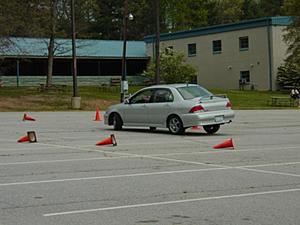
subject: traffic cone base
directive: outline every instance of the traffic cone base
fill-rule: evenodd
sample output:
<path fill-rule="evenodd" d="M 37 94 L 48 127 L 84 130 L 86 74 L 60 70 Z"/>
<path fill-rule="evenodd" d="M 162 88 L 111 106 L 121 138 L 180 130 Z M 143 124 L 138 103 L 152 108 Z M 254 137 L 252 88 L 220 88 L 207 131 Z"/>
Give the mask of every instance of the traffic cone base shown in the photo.
<path fill-rule="evenodd" d="M 37 138 L 35 132 L 33 131 L 29 131 L 27 132 L 27 136 L 28 138 L 30 143 L 32 143 L 37 142 Z"/>
<path fill-rule="evenodd" d="M 200 126 L 192 126 L 191 129 L 194 130 L 201 130 Z"/>
<path fill-rule="evenodd" d="M 215 149 L 226 148 L 230 148 L 234 149 L 233 141 L 232 138 L 230 139 L 228 139 L 221 143 L 214 146 L 212 147 Z"/>
<path fill-rule="evenodd" d="M 104 145 L 108 145 L 112 144 L 113 146 L 117 146 L 117 143 L 114 135 L 113 134 L 108 138 L 106 138 L 96 143 L 97 146 Z"/>
<path fill-rule="evenodd" d="M 35 119 L 29 116 L 25 113 L 23 117 L 23 121 L 27 121 L 25 120 L 30 121 L 35 121 Z"/>
<path fill-rule="evenodd" d="M 95 117 L 94 121 L 101 121 L 102 119 L 101 120 L 101 115 L 99 111 L 99 109 L 97 106 L 96 111 Z"/>

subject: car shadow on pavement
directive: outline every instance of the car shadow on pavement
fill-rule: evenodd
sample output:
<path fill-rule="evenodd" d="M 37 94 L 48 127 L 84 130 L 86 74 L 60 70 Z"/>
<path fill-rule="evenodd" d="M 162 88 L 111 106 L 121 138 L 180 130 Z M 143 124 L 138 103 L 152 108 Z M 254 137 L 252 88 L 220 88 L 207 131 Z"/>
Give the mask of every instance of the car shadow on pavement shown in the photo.
<path fill-rule="evenodd" d="M 125 132 L 136 133 L 155 134 L 159 134 L 175 136 L 227 136 L 227 134 L 223 133 L 208 134 L 203 130 L 195 131 L 188 129 L 186 130 L 184 134 L 178 135 L 171 134 L 167 129 L 158 129 L 154 131 L 152 131 L 148 128 L 123 128 L 122 130 L 118 131 L 116 131 L 113 129 L 106 128 L 105 130 L 109 130 L 115 132 Z"/>

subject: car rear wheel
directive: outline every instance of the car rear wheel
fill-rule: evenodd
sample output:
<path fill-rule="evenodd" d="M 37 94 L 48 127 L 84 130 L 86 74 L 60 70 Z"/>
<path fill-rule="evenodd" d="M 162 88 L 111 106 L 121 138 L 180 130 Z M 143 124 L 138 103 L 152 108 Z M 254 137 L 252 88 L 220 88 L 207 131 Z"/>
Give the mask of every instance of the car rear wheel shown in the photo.
<path fill-rule="evenodd" d="M 170 132 L 170 133 L 175 134 L 183 134 L 185 130 L 183 126 L 183 124 L 181 120 L 178 116 L 171 116 L 168 120 L 168 128 Z"/>
<path fill-rule="evenodd" d="M 120 116 L 121 115 L 119 115 L 116 113 L 114 113 L 113 116 L 113 126 L 114 130 L 121 130 L 122 128 L 123 122 Z"/>
<path fill-rule="evenodd" d="M 209 125 L 203 126 L 203 129 L 209 134 L 213 134 L 217 132 L 219 130 L 220 126 L 221 125 L 218 124 L 214 125 Z"/>

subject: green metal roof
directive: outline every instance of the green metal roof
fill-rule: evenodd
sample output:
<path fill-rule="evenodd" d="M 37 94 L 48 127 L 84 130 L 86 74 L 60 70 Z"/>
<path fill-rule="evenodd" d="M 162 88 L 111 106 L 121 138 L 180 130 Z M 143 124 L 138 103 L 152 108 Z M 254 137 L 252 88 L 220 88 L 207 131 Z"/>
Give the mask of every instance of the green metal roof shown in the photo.
<path fill-rule="evenodd" d="M 77 48 L 76 49 L 77 57 L 88 58 L 121 58 L 123 49 L 123 41 L 115 40 L 99 40 L 81 39 L 77 39 L 76 44 Z M 47 46 L 50 39 L 42 38 L 29 38 L 13 37 L 9 39 L 13 44 L 4 52 L 0 52 L 0 56 L 11 57 L 47 57 L 48 53 L 47 50 Z M 141 41 L 127 41 L 126 57 L 131 58 L 149 58 L 146 54 L 145 42 Z M 71 57 L 72 55 L 71 48 L 72 50 L 72 44 L 71 39 L 55 39 L 55 57 Z"/>
<path fill-rule="evenodd" d="M 241 21 L 236 23 L 232 23 L 219 25 L 200 28 L 196 29 L 181 31 L 170 33 L 164 33 L 160 35 L 160 40 L 164 41 L 167 40 L 171 40 L 199 36 L 212 34 L 225 32 L 238 30 L 254 28 L 267 26 L 271 25 L 276 26 L 286 26 L 290 24 L 292 20 L 291 21 L 291 17 L 287 16 L 281 16 L 277 17 L 272 17 L 262 18 L 244 21 Z M 145 36 L 144 41 L 147 43 L 151 43 L 155 41 L 155 35 Z"/>

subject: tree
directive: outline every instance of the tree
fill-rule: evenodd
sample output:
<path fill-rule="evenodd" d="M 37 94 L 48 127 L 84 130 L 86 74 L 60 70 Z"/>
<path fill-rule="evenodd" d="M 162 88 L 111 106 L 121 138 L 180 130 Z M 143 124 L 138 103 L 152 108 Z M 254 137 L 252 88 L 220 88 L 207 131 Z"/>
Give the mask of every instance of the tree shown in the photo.
<path fill-rule="evenodd" d="M 210 14 L 208 22 L 209 22 L 209 25 L 214 25 L 227 23 L 231 23 L 239 21 L 242 17 L 243 13 L 242 9 L 243 5 L 243 0 L 211 0 L 213 1 L 209 1 L 209 10 Z"/>
<path fill-rule="evenodd" d="M 169 0 L 164 2 L 165 3 L 161 5 L 165 8 L 165 19 L 166 26 L 169 31 L 174 31 L 191 29 L 200 27 L 208 25 L 208 17 L 207 0 Z"/>
<path fill-rule="evenodd" d="M 257 18 L 259 13 L 260 13 L 260 9 L 259 4 L 257 0 L 244 0 L 242 4 L 242 14 L 240 19 L 243 20 L 247 20 Z"/>
<path fill-rule="evenodd" d="M 259 3 L 260 13 L 259 11 L 257 17 L 263 17 L 278 16 L 283 14 L 282 7 L 283 0 L 260 0 Z"/>
<path fill-rule="evenodd" d="M 285 60 L 285 63 L 278 68 L 277 81 L 280 86 L 300 86 L 300 17 L 298 16 L 300 8 L 300 2 L 297 0 L 286 0 L 284 4 L 284 9 L 286 14 L 292 16 L 292 23 L 286 28 L 286 32 L 288 32 L 284 35 L 284 39 L 288 46 L 287 52 L 288 56 Z"/>
<path fill-rule="evenodd" d="M 286 63 L 278 68 L 277 80 L 278 84 L 282 87 L 287 86 L 300 86 L 300 64 L 297 64 L 292 62 L 286 61 Z"/>
<path fill-rule="evenodd" d="M 300 63 L 300 18 L 299 14 L 300 8 L 300 1 L 296 0 L 286 0 L 285 2 L 284 9 L 288 15 L 292 16 L 292 23 L 288 26 L 286 30 L 288 32 L 284 35 L 284 39 L 289 46 L 287 52 L 290 55 L 287 57 L 287 61 L 295 63 L 299 65 Z"/>
<path fill-rule="evenodd" d="M 182 53 L 178 53 L 174 51 L 170 50 L 163 53 L 161 53 L 160 60 L 160 76 L 162 80 L 166 83 L 181 83 L 190 82 L 194 80 L 196 76 L 196 69 L 194 68 L 190 65 L 185 63 L 184 56 Z M 155 74 L 155 62 L 152 60 L 148 66 L 147 70 L 143 72 L 142 76 L 143 75 L 151 79 L 152 80 L 154 80 Z"/>

